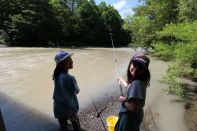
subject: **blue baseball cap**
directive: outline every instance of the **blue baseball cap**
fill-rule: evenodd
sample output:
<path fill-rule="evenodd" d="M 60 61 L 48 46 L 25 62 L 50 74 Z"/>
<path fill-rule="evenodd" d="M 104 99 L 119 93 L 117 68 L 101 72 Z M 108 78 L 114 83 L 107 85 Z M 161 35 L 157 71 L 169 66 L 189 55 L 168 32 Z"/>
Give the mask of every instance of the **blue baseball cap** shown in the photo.
<path fill-rule="evenodd" d="M 55 59 L 56 64 L 58 64 L 70 56 L 74 54 L 72 53 L 71 53 L 64 51 L 58 51 L 55 56 L 54 61 Z"/>

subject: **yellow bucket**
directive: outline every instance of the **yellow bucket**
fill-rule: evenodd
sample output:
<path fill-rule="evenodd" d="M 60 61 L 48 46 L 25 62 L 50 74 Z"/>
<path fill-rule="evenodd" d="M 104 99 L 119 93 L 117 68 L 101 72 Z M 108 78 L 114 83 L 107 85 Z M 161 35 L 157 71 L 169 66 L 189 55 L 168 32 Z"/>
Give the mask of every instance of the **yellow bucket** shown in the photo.
<path fill-rule="evenodd" d="M 108 131 L 114 131 L 115 125 L 118 120 L 118 117 L 116 116 L 109 116 L 108 118 L 107 116 L 106 123 L 107 121 Z"/>

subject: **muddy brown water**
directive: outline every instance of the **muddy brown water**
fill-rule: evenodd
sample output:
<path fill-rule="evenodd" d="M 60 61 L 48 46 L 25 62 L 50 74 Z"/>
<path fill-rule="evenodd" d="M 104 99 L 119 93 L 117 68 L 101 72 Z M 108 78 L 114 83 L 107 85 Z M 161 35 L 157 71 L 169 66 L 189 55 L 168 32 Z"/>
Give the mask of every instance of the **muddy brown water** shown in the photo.
<path fill-rule="evenodd" d="M 54 58 L 55 52 L 60 49 L 54 48 L 0 48 L 0 86 L 1 84 L 0 92 L 8 96 L 15 101 L 19 102 L 31 109 L 39 112 L 49 118 L 53 118 L 53 107 L 52 103 L 53 85 L 52 76 L 55 65 Z M 96 99 L 107 93 L 109 94 L 118 88 L 116 79 L 117 71 L 125 78 L 125 75 L 129 60 L 133 54 L 141 51 L 135 51 L 130 48 L 119 48 L 115 49 L 116 56 L 118 63 L 118 71 L 114 59 L 114 50 L 111 48 L 82 48 L 78 49 L 62 49 L 75 53 L 72 57 L 74 62 L 74 68 L 68 72 L 76 77 L 79 86 L 81 91 L 78 96 L 81 109 L 84 108 L 91 103 L 90 96 Z M 165 95 L 162 90 L 167 86 L 158 82 L 166 72 L 167 68 L 167 64 L 161 61 L 151 58 L 150 69 L 152 76 L 151 81 L 151 85 L 148 89 L 147 96 L 147 100 L 146 109 L 150 107 L 152 112 L 158 113 L 160 115 L 155 120 L 155 125 L 154 129 L 158 131 L 187 131 L 184 125 L 183 115 L 184 113 L 181 108 L 184 104 L 176 102 L 177 97 Z M 11 126 L 7 121 L 11 122 L 8 118 L 9 114 L 3 114 L 5 118 L 5 122 L 10 131 L 15 130 L 17 126 Z M 1 99 L 0 103 L 1 109 L 7 109 L 7 102 Z M 14 113 L 13 119 L 15 115 L 19 118 L 23 118 L 28 115 L 24 113 Z M 8 110 L 14 111 L 12 108 Z M 30 124 L 28 127 L 34 126 Z M 7 112 L 2 110 L 2 113 Z M 39 131 L 39 128 L 34 129 Z M 17 130 L 22 130 L 22 128 Z"/>

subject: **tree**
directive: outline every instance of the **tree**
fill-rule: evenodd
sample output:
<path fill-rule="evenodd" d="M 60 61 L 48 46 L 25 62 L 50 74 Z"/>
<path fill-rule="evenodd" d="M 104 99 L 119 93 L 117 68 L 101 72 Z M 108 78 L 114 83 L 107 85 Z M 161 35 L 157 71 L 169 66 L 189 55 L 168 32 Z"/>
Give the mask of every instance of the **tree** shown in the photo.
<path fill-rule="evenodd" d="M 63 6 L 68 6 L 72 11 L 73 13 L 76 9 L 78 4 L 78 0 L 59 0 L 61 4 L 65 5 Z"/>
<path fill-rule="evenodd" d="M 75 20 L 74 15 L 71 9 L 67 6 L 63 4 L 58 0 L 51 0 L 50 4 L 52 5 L 54 14 L 55 23 L 55 27 L 56 27 L 54 31 L 56 34 L 56 39 L 54 41 L 58 43 L 62 46 L 69 46 L 67 41 L 71 40 L 74 36 L 73 37 L 74 24 Z"/>
<path fill-rule="evenodd" d="M 104 42 L 102 37 L 105 32 L 105 26 L 101 18 L 101 15 L 99 11 L 97 6 L 92 2 L 90 2 L 86 0 L 84 0 L 83 3 L 80 4 L 76 11 L 77 21 L 77 26 L 76 30 L 78 34 L 79 39 L 83 42 L 85 42 L 91 44 L 91 46 L 99 46 L 103 45 Z"/>
<path fill-rule="evenodd" d="M 115 44 L 120 45 L 128 44 L 129 39 L 128 34 L 122 27 L 123 21 L 117 11 L 111 6 L 106 6 L 106 10 L 100 10 L 98 6 L 96 5 L 94 0 L 62 0 L 62 2 L 59 0 L 36 0 L 32 1 L 26 0 L 0 0 L 0 31 L 1 33 L 0 38 L 0 42 L 7 43 L 11 46 L 56 46 L 56 43 L 58 43 L 62 46 L 71 46 L 71 42 L 77 41 L 78 43 L 73 46 L 111 46 L 111 44 L 109 32 L 112 32 L 115 39 L 114 42 Z M 71 9 L 68 3 L 75 3 L 72 7 Z M 72 10 L 75 9 L 75 11 Z"/>
<path fill-rule="evenodd" d="M 178 16 L 179 10 L 178 6 L 179 4 L 179 0 L 142 0 L 143 4 L 139 6 L 134 9 L 135 13 L 133 17 L 134 18 L 128 18 L 130 22 L 131 26 L 126 26 L 124 27 L 129 27 L 130 32 L 132 32 L 132 45 L 135 47 L 146 47 L 146 48 L 150 47 L 155 40 L 157 40 L 157 37 L 156 32 L 162 30 L 165 25 L 168 24 L 173 23 L 177 23 L 178 21 Z"/>
<path fill-rule="evenodd" d="M 3 14 L 2 16 L 6 16 L 8 17 L 4 17 L 3 28 L 3 29 L 6 33 L 8 36 L 8 41 L 11 46 L 47 46 L 48 42 L 54 39 L 54 35 L 53 34 L 55 29 L 54 16 L 52 8 L 48 0 L 41 0 L 33 1 L 19 0 L 13 1 L 15 0 L 8 0 L 10 1 L 5 1 L 3 2 L 1 1 L 3 5 L 5 5 L 4 10 L 5 15 Z"/>
<path fill-rule="evenodd" d="M 197 1 L 195 0 L 180 0 L 179 9 L 180 10 L 179 15 L 179 20 L 182 21 L 189 21 L 187 22 L 197 20 L 197 12 L 196 14 L 197 10 Z"/>
<path fill-rule="evenodd" d="M 110 38 L 109 33 L 111 33 L 113 34 L 114 44 L 115 46 L 128 45 L 130 41 L 130 38 L 128 32 L 125 32 L 127 31 L 123 29 L 123 24 L 124 22 L 117 10 L 112 6 L 111 5 L 107 6 L 105 2 L 101 2 L 98 6 L 100 11 L 102 15 L 102 19 L 104 22 L 108 32 L 107 33 L 106 35 L 108 43 L 109 43 L 109 46 L 111 46 L 110 41 L 111 41 Z"/>

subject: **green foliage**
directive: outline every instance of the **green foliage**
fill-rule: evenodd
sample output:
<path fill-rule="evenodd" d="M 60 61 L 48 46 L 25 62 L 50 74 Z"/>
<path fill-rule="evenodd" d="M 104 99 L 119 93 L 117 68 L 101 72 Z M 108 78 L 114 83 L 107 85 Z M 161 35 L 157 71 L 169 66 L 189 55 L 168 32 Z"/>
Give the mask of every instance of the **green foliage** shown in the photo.
<path fill-rule="evenodd" d="M 7 34 L 2 30 L 0 30 L 0 44 L 6 44 Z"/>
<path fill-rule="evenodd" d="M 183 84 L 181 82 L 177 81 L 177 77 L 179 76 L 179 70 L 176 69 L 179 69 L 179 65 L 176 63 L 172 63 L 168 70 L 167 75 L 164 77 L 163 78 L 161 81 L 161 82 L 169 85 L 168 90 L 167 88 L 167 93 L 170 93 L 175 94 L 181 98 L 185 97 L 184 96 L 184 91 L 182 86 Z"/>
<path fill-rule="evenodd" d="M 165 28 L 161 31 L 158 33 L 159 37 L 160 38 L 166 36 L 175 36 L 173 37 L 182 41 L 188 42 L 192 42 L 197 43 L 197 21 L 195 21 L 191 23 L 186 22 L 177 24 L 167 24 Z"/>
<path fill-rule="evenodd" d="M 41 0 L 35 1 L 17 0 L 15 1 L 10 0 L 6 1 L 1 1 L 4 6 L 3 9 L 3 14 L 0 16 L 4 16 L 5 13 L 7 17 L 2 17 L 4 20 L 1 29 L 5 31 L 8 37 L 7 42 L 8 42 L 10 46 L 39 46 L 43 44 L 43 46 L 47 46 L 42 43 L 48 43 L 46 42 L 50 39 L 54 39 L 54 37 L 51 31 L 55 28 L 52 9 L 48 2 L 49 1 L 43 1 Z"/>
<path fill-rule="evenodd" d="M 111 41 L 109 33 L 112 33 L 113 35 L 114 45 L 117 46 L 123 45 L 127 46 L 130 41 L 130 35 L 123 27 L 123 22 L 124 22 L 117 10 L 112 6 L 110 5 L 107 6 L 105 2 L 101 2 L 98 6 L 101 13 L 101 17 L 103 22 L 104 22 L 105 26 L 107 33 L 106 31 L 107 42 L 108 46 L 111 46 Z"/>
<path fill-rule="evenodd" d="M 163 60 L 168 61 L 172 61 L 175 57 L 176 54 L 175 53 L 176 45 L 175 44 L 169 45 L 161 42 L 157 42 L 157 43 L 153 45 L 154 49 L 152 52 L 152 55 L 158 57 Z"/>
<path fill-rule="evenodd" d="M 101 43 L 104 43 L 103 39 L 99 39 L 104 35 L 102 34 L 106 32 L 104 23 L 101 18 L 101 14 L 99 11 L 98 7 L 93 3 L 87 2 L 89 1 L 85 1 L 77 8 L 76 12 L 78 29 L 77 27 L 76 29 L 79 34 L 79 37 L 80 41 L 91 44 L 93 46 L 100 46 Z M 82 35 L 81 36 L 80 34 L 84 34 Z"/>
<path fill-rule="evenodd" d="M 197 58 L 197 45 L 195 44 L 186 44 L 184 45 L 177 45 L 175 49 L 177 51 L 175 51 L 176 53 L 174 62 L 170 64 L 169 69 L 168 67 L 167 75 L 164 77 L 163 78 L 161 82 L 169 85 L 169 87 L 167 91 L 169 93 L 174 93 L 178 96 L 182 98 L 184 97 L 184 90 L 181 82 L 177 80 L 177 78 L 182 77 L 184 77 L 192 79 L 197 79 L 197 68 L 196 64 Z"/>
<path fill-rule="evenodd" d="M 135 13 L 134 16 L 128 16 L 125 20 L 124 28 L 131 33 L 132 37 L 132 41 L 131 46 L 134 47 L 153 47 L 151 53 L 155 56 L 167 61 L 174 61 L 169 67 L 167 74 L 162 82 L 169 84 L 169 91 L 176 94 L 181 97 L 185 96 L 184 95 L 182 85 L 177 79 L 179 77 L 187 77 L 193 79 L 197 79 L 197 33 L 197 1 L 195 0 L 139 0 L 142 4 L 134 9 Z"/>
<path fill-rule="evenodd" d="M 135 12 L 136 12 L 135 16 L 146 16 L 152 23 L 152 27 L 153 27 L 157 30 L 163 29 L 162 28 L 163 26 L 168 23 L 176 23 L 178 19 L 178 7 L 179 3 L 177 2 L 180 0 L 145 0 L 145 4 L 136 8 L 135 7 Z"/>
<path fill-rule="evenodd" d="M 162 0 L 139 0 L 144 3 L 134 9 L 135 13 L 134 16 L 126 18 L 126 26 L 123 27 L 130 32 L 131 32 L 132 37 L 132 41 L 131 45 L 137 47 L 141 46 L 142 47 L 151 47 L 155 40 L 158 41 L 157 32 L 162 31 L 164 28 L 166 29 L 162 32 L 160 32 L 165 34 L 163 36 L 160 34 L 160 40 L 163 39 L 165 43 L 166 42 L 180 42 L 185 40 L 190 42 L 192 38 L 195 42 L 196 36 L 195 38 L 196 34 L 190 35 L 187 34 L 187 32 L 191 32 L 195 33 L 196 28 L 192 27 L 196 27 L 196 23 L 192 23 L 193 25 L 194 26 L 190 26 L 189 24 L 197 19 L 197 14 L 195 13 L 197 9 L 197 1 L 195 0 Z M 184 22 L 183 25 L 179 24 L 179 28 L 176 27 L 176 23 L 180 23 L 178 22 L 187 21 L 189 25 L 186 25 Z M 178 32 L 177 36 L 175 38 L 174 33 Z M 189 26 L 188 30 L 186 26 Z M 165 27 L 166 27 L 166 26 L 170 28 L 166 28 Z"/>
<path fill-rule="evenodd" d="M 102 18 L 106 24 L 107 27 L 109 32 L 116 32 L 117 29 L 121 29 L 123 22 L 123 21 L 117 10 L 112 6 L 110 5 L 105 7 L 101 7 L 104 6 L 104 3 L 102 6 L 102 2 L 99 6 L 99 8 L 101 8 L 102 14 Z"/>
<path fill-rule="evenodd" d="M 188 43 L 186 44 L 178 45 L 178 47 L 176 49 L 176 61 L 179 65 L 180 71 L 180 76 L 185 77 L 191 78 L 195 78 L 196 80 L 197 76 L 197 44 L 193 43 Z"/>
<path fill-rule="evenodd" d="M 163 42 L 158 41 L 155 43 L 154 48 L 153 55 L 166 60 L 167 59 L 174 62 L 169 66 L 169 68 L 167 74 L 163 79 L 162 82 L 163 82 L 169 85 L 169 89 L 168 92 L 173 93 L 181 97 L 185 96 L 184 95 L 182 84 L 176 79 L 179 77 L 186 77 L 192 79 L 197 79 L 197 46 L 196 42 L 197 42 L 196 36 L 197 31 L 195 28 L 197 27 L 196 25 L 196 21 L 195 21 L 191 23 L 185 22 L 186 23 L 172 24 L 166 25 L 166 27 L 161 31 L 157 33 L 159 40 L 161 40 L 161 38 L 166 38 L 169 36 L 175 40 L 173 40 L 169 42 L 166 42 L 169 40 L 164 40 L 162 39 Z M 178 43 L 176 40 L 179 39 Z"/>
<path fill-rule="evenodd" d="M 123 45 L 127 45 L 130 41 L 129 37 L 127 33 L 122 27 L 123 20 L 121 18 L 117 10 L 107 5 L 106 7 L 108 11 L 107 15 L 110 16 L 109 19 L 103 19 L 102 14 L 104 14 L 95 3 L 95 0 L 60 0 L 64 2 L 60 2 L 59 0 L 35 0 L 31 1 L 25 0 L 0 0 L 0 28 L 6 35 L 5 40 L 1 34 L 1 41 L 4 41 L 5 43 L 9 43 L 9 46 L 54 46 L 57 42 L 62 46 L 111 46 L 110 36 L 108 30 L 110 28 L 114 35 L 115 40 L 114 41 L 118 46 Z M 109 23 L 106 27 L 105 23 Z"/>
<path fill-rule="evenodd" d="M 195 63 L 191 63 L 193 62 L 197 62 L 197 44 L 191 43 L 187 43 L 189 44 L 179 45 L 179 48 L 176 49 L 176 57 L 177 61 L 181 64 L 189 64 L 190 66 Z"/>
<path fill-rule="evenodd" d="M 167 25 L 163 30 L 157 33 L 158 40 L 162 39 L 161 38 L 168 38 L 168 36 L 169 36 L 175 40 L 170 42 L 166 42 L 169 40 L 162 40 L 162 42 L 158 41 L 155 43 L 154 47 L 155 49 L 153 53 L 155 54 L 168 54 L 167 51 L 168 52 L 167 50 L 173 54 L 175 54 L 171 56 L 174 57 L 177 61 L 178 63 L 178 60 L 180 64 L 186 62 L 191 65 L 196 62 L 196 58 L 197 38 L 196 39 L 197 32 L 196 27 L 197 29 L 197 21 L 193 21 L 195 22 L 189 23 L 171 24 Z M 174 41 L 176 40 L 179 39 L 179 41 L 178 42 Z M 155 56 L 159 56 L 161 55 L 157 55 Z M 164 51 L 165 51 L 167 52 L 165 53 Z"/>
<path fill-rule="evenodd" d="M 164 0 L 166 1 L 160 0 L 143 0 L 144 2 L 145 3 L 135 8 L 134 9 L 135 13 L 134 16 L 126 18 L 126 25 L 124 26 L 127 31 L 128 29 L 130 33 L 131 32 L 132 37 L 132 41 L 131 46 L 134 47 L 143 47 L 147 48 L 151 47 L 157 36 L 156 33 L 157 31 L 161 31 L 163 27 L 167 24 L 172 23 L 177 23 L 178 21 L 178 4 L 179 6 L 178 0 Z"/>
<path fill-rule="evenodd" d="M 197 10 L 197 1 L 195 0 L 178 0 L 180 1 L 179 8 L 179 21 L 186 21 L 188 22 L 193 21 L 197 19 L 197 12 L 196 14 Z"/>
<path fill-rule="evenodd" d="M 59 43 L 61 43 L 61 46 L 68 46 L 70 45 L 65 45 L 66 42 L 63 41 L 66 41 L 71 38 L 72 38 L 73 33 L 72 31 L 74 28 L 73 21 L 75 21 L 74 17 L 73 16 L 72 12 L 69 7 L 64 5 L 59 2 L 59 0 L 51 0 L 50 3 L 52 6 L 53 7 L 54 19 L 55 28 L 53 32 L 56 33 L 55 38 L 56 39 L 52 40 L 51 41 Z M 50 43 L 49 47 L 51 45 Z"/>
<path fill-rule="evenodd" d="M 131 32 L 132 38 L 132 40 L 131 47 L 149 47 L 150 45 L 151 40 L 154 36 L 154 33 L 152 33 L 152 29 L 150 27 L 150 23 L 148 19 L 146 19 L 148 18 L 143 16 L 140 16 L 136 17 L 129 17 L 125 19 L 125 23 L 124 28 L 130 31 L 128 32 Z"/>

